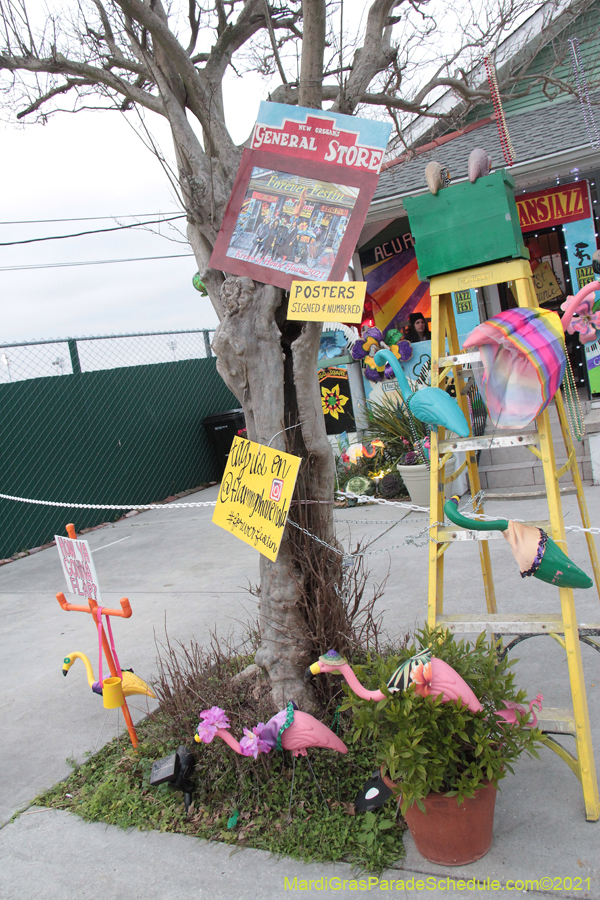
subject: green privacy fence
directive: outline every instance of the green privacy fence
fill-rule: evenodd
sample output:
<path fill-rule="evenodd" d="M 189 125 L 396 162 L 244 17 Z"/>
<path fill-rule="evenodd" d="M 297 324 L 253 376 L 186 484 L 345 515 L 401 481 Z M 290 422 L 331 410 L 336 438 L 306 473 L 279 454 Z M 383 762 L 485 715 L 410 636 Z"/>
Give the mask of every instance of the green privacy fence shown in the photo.
<path fill-rule="evenodd" d="M 209 334 L 205 331 L 68 340 L 0 347 L 0 493 L 43 500 L 100 504 L 148 504 L 216 479 L 220 470 L 213 446 L 208 441 L 201 421 L 208 415 L 240 406 L 216 371 L 216 359 L 211 356 Z M 38 506 L 0 499 L 0 559 L 44 543 L 63 531 L 66 523 L 74 520 L 77 530 L 115 519 L 123 513 Z"/>

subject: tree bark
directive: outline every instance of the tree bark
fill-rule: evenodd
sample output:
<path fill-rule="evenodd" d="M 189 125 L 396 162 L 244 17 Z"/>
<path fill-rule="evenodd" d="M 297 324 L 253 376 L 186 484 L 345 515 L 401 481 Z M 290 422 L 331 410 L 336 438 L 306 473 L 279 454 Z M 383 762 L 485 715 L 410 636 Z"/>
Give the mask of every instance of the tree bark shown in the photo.
<path fill-rule="evenodd" d="M 249 439 L 298 454 L 305 459 L 306 470 L 302 480 L 307 492 L 296 490 L 298 500 L 326 501 L 308 506 L 307 524 L 321 539 L 330 542 L 333 536 L 333 515 L 334 463 L 326 433 L 317 380 L 317 363 L 321 324 L 287 322 L 283 291 L 268 285 L 258 284 L 248 278 L 227 276 L 222 284 L 218 303 L 222 316 L 213 341 L 219 372 L 244 409 Z M 295 552 L 293 526 L 287 525 L 276 562 L 261 557 L 259 611 L 261 642 L 255 661 L 270 675 L 272 703 L 279 709 L 292 699 L 306 709 L 312 707 L 312 695 L 303 678 L 312 651 L 299 602 L 309 588 L 308 577 Z M 315 555 L 323 549 L 317 542 L 313 542 Z"/>

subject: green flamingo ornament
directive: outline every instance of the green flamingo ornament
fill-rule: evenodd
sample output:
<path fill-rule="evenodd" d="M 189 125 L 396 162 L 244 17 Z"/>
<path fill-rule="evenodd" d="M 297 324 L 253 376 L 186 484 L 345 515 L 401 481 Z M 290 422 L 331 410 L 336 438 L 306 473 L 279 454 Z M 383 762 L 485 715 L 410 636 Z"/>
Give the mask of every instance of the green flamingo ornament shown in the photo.
<path fill-rule="evenodd" d="M 570 560 L 558 546 L 543 530 L 538 527 L 503 519 L 493 520 L 478 520 L 463 515 L 458 509 L 459 498 L 455 496 L 444 504 L 445 515 L 453 523 L 473 531 L 501 531 L 510 545 L 522 577 L 532 576 L 549 584 L 561 587 L 585 589 L 594 586 L 588 575 Z"/>
<path fill-rule="evenodd" d="M 470 432 L 469 425 L 457 402 L 444 391 L 435 387 L 424 387 L 413 394 L 401 365 L 391 351 L 383 349 L 375 354 L 374 361 L 379 367 L 389 363 L 399 384 L 401 394 L 411 413 L 419 420 L 430 426 L 442 426 L 463 437 L 469 436 Z"/>

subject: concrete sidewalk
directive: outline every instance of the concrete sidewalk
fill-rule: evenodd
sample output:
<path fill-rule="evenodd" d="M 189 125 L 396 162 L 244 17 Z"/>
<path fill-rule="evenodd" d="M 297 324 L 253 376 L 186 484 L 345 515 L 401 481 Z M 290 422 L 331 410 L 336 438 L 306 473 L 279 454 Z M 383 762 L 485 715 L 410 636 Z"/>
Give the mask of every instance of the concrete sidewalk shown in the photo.
<path fill-rule="evenodd" d="M 111 712 L 101 733 L 104 710 L 100 700 L 92 695 L 79 662 L 64 679 L 61 672 L 62 658 L 76 649 L 86 653 L 97 670 L 97 642 L 89 616 L 63 612 L 53 596 L 65 586 L 55 547 L 0 568 L 0 600 L 2 641 L 0 707 L 1 724 L 0 819 L 5 822 L 40 791 L 69 774 L 68 756 L 77 759 L 115 734 L 116 715 Z M 237 851 L 178 835 L 145 834 L 85 823 L 66 812 L 31 809 L 0 831 L 0 898 L 10 900 L 34 889 L 45 898 L 187 898 L 191 893 L 208 899 L 289 896 L 283 879 L 353 878 L 347 866 L 304 865 L 251 850 Z M 206 641 L 212 628 L 239 635 L 256 614 L 255 600 L 246 590 L 247 583 L 258 579 L 258 553 L 210 523 L 212 508 L 175 509 L 164 506 L 96 531 L 88 535 L 106 605 L 115 606 L 121 596 L 129 596 L 134 616 L 115 625 L 115 640 L 121 663 L 146 679 L 156 672 L 154 634 L 164 635 L 165 620 L 170 641 Z M 499 880 L 506 890 L 451 890 L 430 881 L 428 889 L 394 888 L 398 897 L 499 896 L 507 891 L 509 879 L 580 878 L 583 882 L 538 884 L 541 895 L 600 899 L 600 823 L 586 823 L 579 781 L 556 755 L 543 747 L 540 760 L 520 760 L 515 774 L 503 780 L 497 803 L 492 851 L 482 860 L 461 870 L 444 870 L 423 861 L 406 834 L 407 858 L 393 880 L 423 877 Z M 426 609 L 427 547 L 405 546 L 386 552 L 427 526 L 423 516 L 381 505 L 337 511 L 338 537 L 347 547 L 363 536 L 371 540 L 369 561 L 372 581 L 379 582 L 389 572 L 385 597 L 380 601 L 389 633 L 403 633 L 422 621 Z M 563 651 L 545 636 L 518 645 L 517 681 L 533 696 L 540 690 L 548 707 L 571 705 Z M 557 591 L 533 579 L 522 582 L 507 544 L 498 540 L 491 547 L 499 609 L 504 612 L 549 612 L 558 609 Z M 476 544 L 455 545 L 446 555 L 445 609 L 449 612 L 485 610 Z M 600 759 L 600 653 L 581 646 L 597 764 Z M 486 503 L 486 513 L 525 519 L 548 517 L 545 500 Z M 575 592 L 579 623 L 600 623 L 599 596 L 592 590 Z M 590 566 L 583 534 L 569 536 L 569 555 L 589 573 Z M 600 525 L 600 488 L 586 489 L 593 525 Z M 575 496 L 563 497 L 567 524 L 580 524 Z M 371 897 L 379 887 L 361 891 L 347 885 L 342 895 Z M 215 499 L 216 487 L 184 499 L 189 502 Z M 130 698 L 139 718 L 148 708 L 138 696 Z"/>

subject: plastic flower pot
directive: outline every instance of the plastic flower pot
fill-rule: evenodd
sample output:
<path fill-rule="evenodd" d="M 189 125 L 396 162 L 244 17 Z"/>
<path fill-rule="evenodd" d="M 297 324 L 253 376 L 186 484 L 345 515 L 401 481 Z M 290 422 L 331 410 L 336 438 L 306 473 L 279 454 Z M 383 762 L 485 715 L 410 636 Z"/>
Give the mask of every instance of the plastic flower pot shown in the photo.
<path fill-rule="evenodd" d="M 429 507 L 430 499 L 430 470 L 424 464 L 408 466 L 397 464 L 397 469 L 401 477 L 410 496 L 411 502 L 418 506 Z M 455 468 L 455 460 L 453 458 L 448 460 L 444 468 L 445 475 L 447 476 L 453 473 Z M 451 495 L 452 483 L 445 485 L 445 496 L 448 500 Z"/>
<path fill-rule="evenodd" d="M 472 798 L 467 798 L 459 805 L 455 796 L 448 797 L 443 794 L 431 793 L 423 799 L 424 813 L 415 802 L 406 812 L 404 817 L 419 853 L 427 860 L 438 865 L 457 866 L 469 864 L 483 857 L 491 848 L 493 833 L 493 825 L 497 788 L 492 782 L 487 782 L 477 790 Z M 396 786 L 387 776 L 383 776 L 384 783 L 392 789 Z"/>

